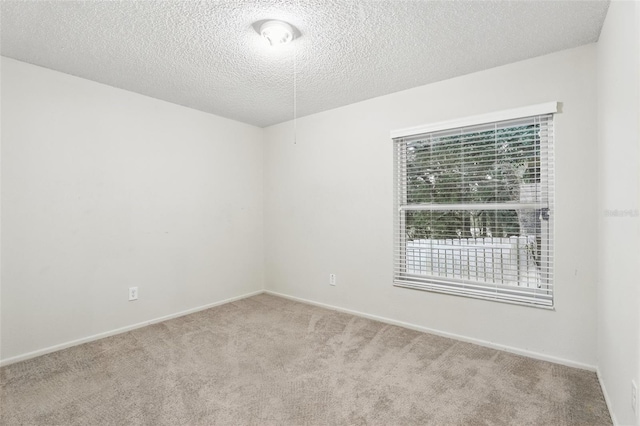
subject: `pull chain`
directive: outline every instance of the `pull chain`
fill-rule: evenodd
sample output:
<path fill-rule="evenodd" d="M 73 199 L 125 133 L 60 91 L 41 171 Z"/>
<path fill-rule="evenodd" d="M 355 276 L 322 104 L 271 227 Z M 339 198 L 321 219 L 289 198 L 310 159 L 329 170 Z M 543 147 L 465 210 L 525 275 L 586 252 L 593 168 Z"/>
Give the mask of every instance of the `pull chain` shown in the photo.
<path fill-rule="evenodd" d="M 293 49 L 293 84 L 294 88 L 293 93 L 293 108 L 294 140 L 294 144 L 297 144 L 297 69 L 296 48 L 294 44 Z"/>

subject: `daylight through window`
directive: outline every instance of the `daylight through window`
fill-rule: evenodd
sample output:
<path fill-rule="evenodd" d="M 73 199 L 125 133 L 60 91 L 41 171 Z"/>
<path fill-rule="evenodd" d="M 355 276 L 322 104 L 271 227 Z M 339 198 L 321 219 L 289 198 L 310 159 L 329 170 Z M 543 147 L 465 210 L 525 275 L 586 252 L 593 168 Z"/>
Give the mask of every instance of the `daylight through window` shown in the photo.
<path fill-rule="evenodd" d="M 553 114 L 538 115 L 395 137 L 395 163 L 394 284 L 400 286 L 544 307 L 553 307 Z"/>

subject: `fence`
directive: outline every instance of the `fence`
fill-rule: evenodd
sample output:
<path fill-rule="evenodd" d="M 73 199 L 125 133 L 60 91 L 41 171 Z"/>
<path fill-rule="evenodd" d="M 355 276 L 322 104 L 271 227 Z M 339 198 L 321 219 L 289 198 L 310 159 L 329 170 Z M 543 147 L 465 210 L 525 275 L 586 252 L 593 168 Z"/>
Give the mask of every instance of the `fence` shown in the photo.
<path fill-rule="evenodd" d="M 540 287 L 541 281 L 539 269 L 536 263 L 534 255 L 536 248 L 535 236 L 513 236 L 506 238 L 478 238 L 435 240 L 425 239 L 408 241 L 406 247 L 406 263 L 407 273 L 425 275 L 443 278 L 449 278 L 469 280 L 489 283 L 534 288 Z"/>

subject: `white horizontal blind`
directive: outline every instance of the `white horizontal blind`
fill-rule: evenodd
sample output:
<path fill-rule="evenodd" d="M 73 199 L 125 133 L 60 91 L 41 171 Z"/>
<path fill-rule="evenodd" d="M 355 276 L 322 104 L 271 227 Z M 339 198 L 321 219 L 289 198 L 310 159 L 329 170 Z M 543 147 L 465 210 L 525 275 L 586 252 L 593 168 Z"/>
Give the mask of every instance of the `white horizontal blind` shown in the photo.
<path fill-rule="evenodd" d="M 553 307 L 553 114 L 529 117 L 395 138 L 394 172 L 395 184 L 394 256 L 394 285 L 542 307 Z"/>

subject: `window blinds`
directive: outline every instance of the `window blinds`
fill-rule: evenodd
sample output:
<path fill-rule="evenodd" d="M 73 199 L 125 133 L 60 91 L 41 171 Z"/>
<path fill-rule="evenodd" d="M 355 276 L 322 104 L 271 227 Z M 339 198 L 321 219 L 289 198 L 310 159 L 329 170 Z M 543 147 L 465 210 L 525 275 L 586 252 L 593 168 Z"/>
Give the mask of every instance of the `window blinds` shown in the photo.
<path fill-rule="evenodd" d="M 399 286 L 543 307 L 553 307 L 553 113 L 395 137 L 394 173 L 395 183 L 394 260 L 394 284 Z"/>

